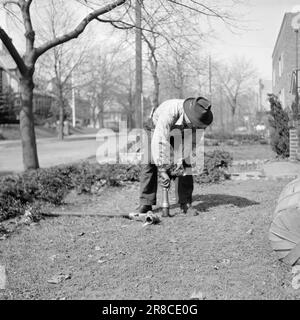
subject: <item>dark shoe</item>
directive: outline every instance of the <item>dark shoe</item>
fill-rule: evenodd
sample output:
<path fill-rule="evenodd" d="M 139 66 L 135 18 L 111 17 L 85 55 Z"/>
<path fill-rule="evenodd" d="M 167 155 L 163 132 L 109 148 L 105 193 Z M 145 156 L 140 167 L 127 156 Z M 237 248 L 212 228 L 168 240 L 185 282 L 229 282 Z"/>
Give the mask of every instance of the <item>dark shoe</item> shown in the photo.
<path fill-rule="evenodd" d="M 139 209 L 138 207 L 138 212 L 141 213 L 147 213 L 148 211 L 152 211 L 152 206 L 150 205 L 140 205 Z"/>
<path fill-rule="evenodd" d="M 186 215 L 195 216 L 199 215 L 199 212 L 194 207 L 193 208 L 191 203 L 184 203 L 180 204 L 180 210 L 178 214 L 182 215 Z"/>

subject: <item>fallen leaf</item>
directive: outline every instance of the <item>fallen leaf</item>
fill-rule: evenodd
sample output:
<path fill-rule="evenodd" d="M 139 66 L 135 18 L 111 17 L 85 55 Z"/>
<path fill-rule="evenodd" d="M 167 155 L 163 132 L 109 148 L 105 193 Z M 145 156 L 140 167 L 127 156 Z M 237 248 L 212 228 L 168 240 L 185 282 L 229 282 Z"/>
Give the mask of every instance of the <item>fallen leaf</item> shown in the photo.
<path fill-rule="evenodd" d="M 292 274 L 296 274 L 295 275 L 299 273 L 300 273 L 300 265 L 295 265 L 292 269 Z"/>
<path fill-rule="evenodd" d="M 231 262 L 230 259 L 223 259 L 222 262 L 223 265 L 230 265 Z"/>
<path fill-rule="evenodd" d="M 219 267 L 216 265 L 212 267 L 216 270 L 219 270 Z"/>
<path fill-rule="evenodd" d="M 48 283 L 53 284 L 58 284 L 64 281 L 64 280 L 71 279 L 71 274 L 58 274 L 60 275 L 56 275 L 51 278 L 52 279 L 47 280 Z"/>
<path fill-rule="evenodd" d="M 96 246 L 95 249 L 95 251 L 100 251 L 102 249 L 98 246 Z"/>
<path fill-rule="evenodd" d="M 246 233 L 247 234 L 252 235 L 254 231 L 253 229 L 249 229 Z"/>
<path fill-rule="evenodd" d="M 82 236 L 85 235 L 85 232 L 82 232 L 78 234 L 78 236 Z"/>
<path fill-rule="evenodd" d="M 292 280 L 292 285 L 293 289 L 297 290 L 300 289 L 300 274 L 297 274 Z"/>
<path fill-rule="evenodd" d="M 107 260 L 101 260 L 101 259 L 97 261 L 99 264 L 102 264 L 107 262 Z"/>
<path fill-rule="evenodd" d="M 57 255 L 53 255 L 48 258 L 52 261 L 54 261 L 57 257 Z"/>
<path fill-rule="evenodd" d="M 0 290 L 5 290 L 6 288 L 6 282 L 7 280 L 6 275 L 6 271 L 5 266 L 0 265 Z"/>
<path fill-rule="evenodd" d="M 200 290 L 196 291 L 196 289 L 192 294 L 190 298 L 190 300 L 205 300 L 206 297 L 205 296 Z"/>
<path fill-rule="evenodd" d="M 9 233 L 9 232 L 6 228 L 1 225 L 0 226 L 0 234 L 4 235 Z"/>

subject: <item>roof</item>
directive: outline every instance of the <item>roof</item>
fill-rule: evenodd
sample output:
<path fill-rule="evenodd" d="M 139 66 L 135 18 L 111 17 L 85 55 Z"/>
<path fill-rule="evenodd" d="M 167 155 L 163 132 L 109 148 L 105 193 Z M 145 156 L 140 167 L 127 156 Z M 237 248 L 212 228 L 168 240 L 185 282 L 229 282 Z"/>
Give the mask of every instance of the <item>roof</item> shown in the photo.
<path fill-rule="evenodd" d="M 5 69 L 11 70 L 15 70 L 17 67 L 16 63 L 14 61 L 10 55 L 4 54 L 1 51 L 0 53 L 0 68 L 1 66 Z"/>
<path fill-rule="evenodd" d="M 291 17 L 299 13 L 286 12 L 284 15 L 281 25 L 279 33 L 278 33 L 274 48 L 273 50 L 272 57 L 274 57 L 274 54 L 276 49 L 281 35 L 283 31 L 284 26 L 287 19 L 291 19 Z"/>

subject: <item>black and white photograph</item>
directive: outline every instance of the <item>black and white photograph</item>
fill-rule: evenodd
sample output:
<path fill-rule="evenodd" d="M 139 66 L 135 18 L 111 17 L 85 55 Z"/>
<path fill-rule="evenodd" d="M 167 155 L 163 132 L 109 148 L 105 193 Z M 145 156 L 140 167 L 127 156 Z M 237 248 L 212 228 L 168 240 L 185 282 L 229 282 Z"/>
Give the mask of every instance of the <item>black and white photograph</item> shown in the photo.
<path fill-rule="evenodd" d="M 211 301 L 300 300 L 300 108 L 299 104 L 300 36 L 300 2 L 296 0 L 0 0 L 0 301 L 91 300 L 96 303 L 88 308 L 98 320 L 106 317 L 181 316 L 200 316 L 204 306 Z"/>

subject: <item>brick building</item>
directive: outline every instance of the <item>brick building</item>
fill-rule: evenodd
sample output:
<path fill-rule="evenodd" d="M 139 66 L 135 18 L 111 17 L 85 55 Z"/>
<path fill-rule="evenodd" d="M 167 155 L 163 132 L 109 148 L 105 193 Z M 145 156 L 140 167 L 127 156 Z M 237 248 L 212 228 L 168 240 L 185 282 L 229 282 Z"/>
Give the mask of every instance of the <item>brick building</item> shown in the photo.
<path fill-rule="evenodd" d="M 272 92 L 278 96 L 284 108 L 291 108 L 292 103 L 295 99 L 295 92 L 292 91 L 293 81 L 295 81 L 296 59 L 296 33 L 292 28 L 291 24 L 293 17 L 299 14 L 299 12 L 287 12 L 284 16 L 281 26 L 275 45 L 272 56 L 273 65 L 272 88 Z M 300 64 L 300 47 L 298 51 L 299 53 L 299 66 Z M 300 38 L 299 43 L 300 45 Z"/>

